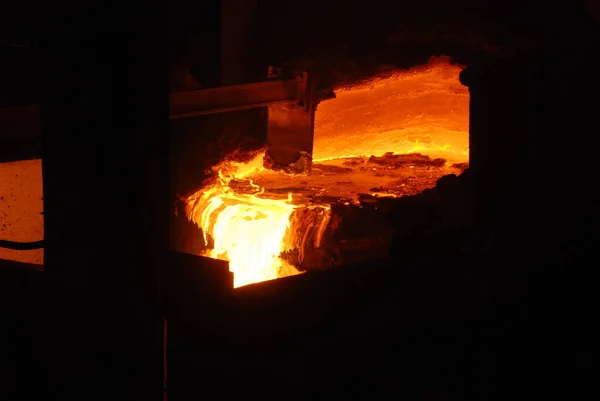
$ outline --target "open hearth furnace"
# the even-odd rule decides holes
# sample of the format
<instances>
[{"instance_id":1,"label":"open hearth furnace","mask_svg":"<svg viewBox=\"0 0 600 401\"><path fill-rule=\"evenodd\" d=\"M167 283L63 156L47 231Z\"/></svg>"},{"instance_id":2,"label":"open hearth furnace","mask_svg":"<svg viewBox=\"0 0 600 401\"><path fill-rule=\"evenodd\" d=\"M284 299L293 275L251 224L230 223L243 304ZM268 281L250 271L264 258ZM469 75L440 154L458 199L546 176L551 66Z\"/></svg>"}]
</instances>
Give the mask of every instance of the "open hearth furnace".
<instances>
[{"instance_id":1,"label":"open hearth furnace","mask_svg":"<svg viewBox=\"0 0 600 401\"><path fill-rule=\"evenodd\" d=\"M225 397L366 399L479 400L527 393L533 400L560 393L571 400L589 381L590 286L598 240L597 159L593 139L600 83L593 69L600 38L598 19L562 4L515 1L387 2L236 0L181 1L141 3L133 14L93 8L41 13L44 27L29 25L30 39L22 61L6 57L9 73L2 76L19 96L3 91L1 158L9 163L0 179L9 196L0 197L0 226L6 226L0 244L18 252L43 247L43 266L1 260L2 356L6 399L90 399L134 399L193 400L215 393ZM20 236L29 230L19 211L26 208L43 224L30 240ZM18 195L33 184L39 189L33 207ZM26 160L38 173L28 174L11 162ZM22 22L36 21L25 6Z\"/></svg>"},{"instance_id":2,"label":"open hearth furnace","mask_svg":"<svg viewBox=\"0 0 600 401\"><path fill-rule=\"evenodd\" d=\"M468 167L469 155L468 116L469 90L458 81L462 68L447 57L432 57L428 63L407 69L379 68L374 75L334 87L332 91L319 90L318 79L309 74L270 69L272 79L262 83L176 93L170 98L177 164L175 168L177 201L174 206L174 249L228 261L236 287L319 269L388 258L393 231L385 209L389 199L417 195L434 186L441 177L451 174L459 175Z\"/></svg>"}]
</instances>

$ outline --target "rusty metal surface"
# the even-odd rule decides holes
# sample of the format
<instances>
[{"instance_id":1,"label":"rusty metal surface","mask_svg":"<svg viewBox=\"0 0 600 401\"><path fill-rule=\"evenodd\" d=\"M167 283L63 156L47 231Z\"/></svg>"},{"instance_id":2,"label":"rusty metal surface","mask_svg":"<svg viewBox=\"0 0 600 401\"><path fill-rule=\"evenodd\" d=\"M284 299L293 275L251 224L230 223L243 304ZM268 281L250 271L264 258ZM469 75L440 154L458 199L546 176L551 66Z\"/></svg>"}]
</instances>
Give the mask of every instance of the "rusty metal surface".
<instances>
[{"instance_id":1,"label":"rusty metal surface","mask_svg":"<svg viewBox=\"0 0 600 401\"><path fill-rule=\"evenodd\" d=\"M306 152L312 156L314 133L314 108L311 108L308 112L296 105L292 104L284 104L282 105L270 105L268 109L268 117L267 142L270 156L276 165L281 166L287 166L297 161L300 157L302 152Z\"/></svg>"},{"instance_id":2,"label":"rusty metal surface","mask_svg":"<svg viewBox=\"0 0 600 401\"><path fill-rule=\"evenodd\" d=\"M0 259L6 259L21 262L42 265L44 261L44 253L42 249L16 250L14 246L9 249L2 247L1 240L23 243L38 241L44 238L44 209L41 159L6 163L0 163Z\"/></svg>"},{"instance_id":3,"label":"rusty metal surface","mask_svg":"<svg viewBox=\"0 0 600 401\"><path fill-rule=\"evenodd\" d=\"M307 72L291 71L287 72L298 74L302 77L299 81L299 88L297 102L284 104L269 104L268 111L267 142L269 151L269 156L274 165L274 169L290 167L298 173L306 173L310 168L310 162L312 156L314 137L314 121L316 105L314 83ZM309 164L302 160L302 155L308 155ZM270 71L270 73L283 74L287 71Z\"/></svg>"},{"instance_id":4,"label":"rusty metal surface","mask_svg":"<svg viewBox=\"0 0 600 401\"><path fill-rule=\"evenodd\" d=\"M259 107L279 103L294 102L300 97L303 86L303 79L299 77L294 79L270 81L239 85L214 88L170 94L170 119L189 117L193 116Z\"/></svg>"}]
</instances>

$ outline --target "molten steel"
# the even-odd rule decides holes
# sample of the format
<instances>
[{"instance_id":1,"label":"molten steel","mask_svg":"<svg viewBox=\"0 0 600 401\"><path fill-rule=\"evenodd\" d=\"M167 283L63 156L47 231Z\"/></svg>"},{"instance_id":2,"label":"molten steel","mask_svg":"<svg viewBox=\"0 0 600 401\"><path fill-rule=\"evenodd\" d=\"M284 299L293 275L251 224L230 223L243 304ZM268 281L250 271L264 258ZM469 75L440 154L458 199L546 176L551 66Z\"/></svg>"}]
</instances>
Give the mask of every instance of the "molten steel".
<instances>
[{"instance_id":1,"label":"molten steel","mask_svg":"<svg viewBox=\"0 0 600 401\"><path fill-rule=\"evenodd\" d=\"M232 156L212 168L218 178L188 199L187 214L203 231L206 247L205 255L229 261L235 287L300 273L297 267L282 258L283 253L295 250L298 255L297 262L301 262L306 248L320 246L330 218L330 205L316 199L335 198L355 201L358 194L365 193L375 196L401 196L416 193L434 185L437 179L451 172L451 164L468 162L468 91L458 82L460 67L450 64L447 58L433 58L428 64L408 71L394 71L355 86L339 89L335 98L318 105L316 116L312 175L300 178L263 169L264 151L246 162L235 161ZM285 188L294 188L294 192L286 192Z\"/></svg>"},{"instance_id":2,"label":"molten steel","mask_svg":"<svg viewBox=\"0 0 600 401\"><path fill-rule=\"evenodd\" d=\"M428 64L405 71L393 71L357 85L337 90L335 99L325 101L319 104L315 118L315 132L313 160L326 160L346 157L380 155L390 152L401 154L418 152L433 157L442 157L457 162L467 162L469 153L468 140L469 98L468 89L459 83L460 66L450 64L449 58L431 58Z\"/></svg>"},{"instance_id":3,"label":"molten steel","mask_svg":"<svg viewBox=\"0 0 600 401\"><path fill-rule=\"evenodd\" d=\"M248 163L243 163L227 160L213 168L219 175L217 182L200 191L188 200L188 215L203 231L206 246L213 242L212 247L205 252L207 256L230 261L230 269L234 274L234 286L236 287L300 273L297 268L280 258L281 253L292 249L293 245L303 247L306 241L294 232L289 231L294 210L304 205L293 204L293 196L290 192L285 199L272 199L263 197L264 190L246 178L261 171L265 153L261 152ZM315 246L319 245L328 217L329 206L316 206L326 211L322 216L316 235ZM234 190L231 185L234 180L238 182L245 181L244 189L247 193Z\"/></svg>"}]
</instances>

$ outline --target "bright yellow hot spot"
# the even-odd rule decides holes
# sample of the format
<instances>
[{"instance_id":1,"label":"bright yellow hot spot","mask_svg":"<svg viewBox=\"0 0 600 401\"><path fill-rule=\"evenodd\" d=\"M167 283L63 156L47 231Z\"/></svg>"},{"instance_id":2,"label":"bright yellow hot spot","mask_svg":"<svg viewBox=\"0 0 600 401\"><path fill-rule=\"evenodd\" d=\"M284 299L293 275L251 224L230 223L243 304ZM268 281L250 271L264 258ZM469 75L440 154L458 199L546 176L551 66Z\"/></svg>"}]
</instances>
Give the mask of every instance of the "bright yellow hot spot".
<instances>
[{"instance_id":1,"label":"bright yellow hot spot","mask_svg":"<svg viewBox=\"0 0 600 401\"><path fill-rule=\"evenodd\" d=\"M198 192L188 200L188 215L203 231L207 246L211 237L214 242L213 247L205 252L206 256L230 261L230 269L234 274L234 287L301 273L295 267L280 258L281 253L291 249L292 244L298 243L297 238L290 230L292 213L300 206L292 204L292 193L288 194L287 199L271 199L260 196L264 190L247 180L253 190L248 193L235 192L229 184L234 180L242 180L262 170L264 151L247 163L225 161L214 168L219 174L219 180L214 184ZM328 206L319 206L329 211ZM318 242L322 235L317 235ZM326 228L322 225L321 232Z\"/></svg>"}]
</instances>

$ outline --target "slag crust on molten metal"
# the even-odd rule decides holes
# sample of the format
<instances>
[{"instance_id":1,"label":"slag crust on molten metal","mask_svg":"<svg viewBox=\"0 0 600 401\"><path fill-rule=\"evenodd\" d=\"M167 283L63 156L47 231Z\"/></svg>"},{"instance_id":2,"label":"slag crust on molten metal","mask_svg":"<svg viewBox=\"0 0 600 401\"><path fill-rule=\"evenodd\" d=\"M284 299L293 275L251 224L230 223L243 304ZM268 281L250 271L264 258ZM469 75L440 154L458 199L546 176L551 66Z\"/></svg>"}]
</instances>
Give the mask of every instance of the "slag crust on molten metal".
<instances>
[{"instance_id":1,"label":"slag crust on molten metal","mask_svg":"<svg viewBox=\"0 0 600 401\"><path fill-rule=\"evenodd\" d=\"M258 171L253 177L253 182L263 188L265 196L284 198L290 191L294 193L295 200L305 203L342 202L357 202L362 195L397 197L415 195L428 188L434 187L438 179L447 174L460 174L467 165L451 163L445 159L439 158L433 159L425 155L414 153L405 155L391 154L379 156L332 159L313 163L311 175L305 176L291 176L267 170Z\"/></svg>"}]
</instances>

